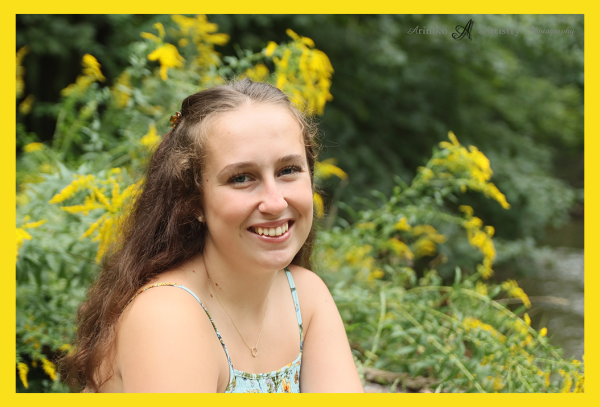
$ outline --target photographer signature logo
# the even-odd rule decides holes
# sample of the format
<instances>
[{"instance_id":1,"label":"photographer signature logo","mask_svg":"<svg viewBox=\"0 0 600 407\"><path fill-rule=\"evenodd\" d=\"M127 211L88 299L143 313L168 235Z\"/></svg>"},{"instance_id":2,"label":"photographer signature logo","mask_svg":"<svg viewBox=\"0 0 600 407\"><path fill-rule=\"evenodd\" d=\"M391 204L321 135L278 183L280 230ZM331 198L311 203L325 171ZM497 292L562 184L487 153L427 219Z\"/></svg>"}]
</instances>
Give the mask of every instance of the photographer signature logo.
<instances>
[{"instance_id":1,"label":"photographer signature logo","mask_svg":"<svg viewBox=\"0 0 600 407\"><path fill-rule=\"evenodd\" d=\"M473 21L471 18L465 26L457 25L455 29L457 33L452 33L452 38L456 40L460 40L466 36L471 40L471 30L473 27Z\"/></svg>"}]
</instances>

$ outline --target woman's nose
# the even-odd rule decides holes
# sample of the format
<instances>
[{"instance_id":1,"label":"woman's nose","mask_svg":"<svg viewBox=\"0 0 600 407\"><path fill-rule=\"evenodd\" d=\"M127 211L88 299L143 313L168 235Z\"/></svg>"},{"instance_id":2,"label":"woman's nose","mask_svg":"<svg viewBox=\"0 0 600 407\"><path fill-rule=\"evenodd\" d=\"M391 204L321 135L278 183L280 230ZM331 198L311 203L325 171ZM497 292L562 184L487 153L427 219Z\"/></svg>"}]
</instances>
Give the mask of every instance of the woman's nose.
<instances>
[{"instance_id":1,"label":"woman's nose","mask_svg":"<svg viewBox=\"0 0 600 407\"><path fill-rule=\"evenodd\" d=\"M287 208L288 204L284 198L282 192L278 187L275 181L270 181L263 184L264 189L261 197L261 201L258 208L260 212L266 213L273 214L277 215Z\"/></svg>"}]
</instances>

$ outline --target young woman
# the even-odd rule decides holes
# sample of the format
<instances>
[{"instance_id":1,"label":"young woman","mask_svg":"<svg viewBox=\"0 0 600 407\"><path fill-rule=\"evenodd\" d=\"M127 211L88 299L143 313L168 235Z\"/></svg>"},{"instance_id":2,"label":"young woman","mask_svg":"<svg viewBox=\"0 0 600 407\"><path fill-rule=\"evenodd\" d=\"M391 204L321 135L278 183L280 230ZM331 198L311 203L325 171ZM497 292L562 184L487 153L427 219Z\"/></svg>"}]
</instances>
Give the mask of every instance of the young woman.
<instances>
[{"instance_id":1,"label":"young woman","mask_svg":"<svg viewBox=\"0 0 600 407\"><path fill-rule=\"evenodd\" d=\"M320 278L307 269L314 239L312 198L314 186L315 129L278 88L246 80L208 89L184 99L180 112L172 117L173 130L166 135L151 160L142 191L124 224L122 236L104 262L101 273L79 315L76 349L65 361L68 381L86 391L101 392L363 392L342 322L330 293Z\"/></svg>"}]
</instances>

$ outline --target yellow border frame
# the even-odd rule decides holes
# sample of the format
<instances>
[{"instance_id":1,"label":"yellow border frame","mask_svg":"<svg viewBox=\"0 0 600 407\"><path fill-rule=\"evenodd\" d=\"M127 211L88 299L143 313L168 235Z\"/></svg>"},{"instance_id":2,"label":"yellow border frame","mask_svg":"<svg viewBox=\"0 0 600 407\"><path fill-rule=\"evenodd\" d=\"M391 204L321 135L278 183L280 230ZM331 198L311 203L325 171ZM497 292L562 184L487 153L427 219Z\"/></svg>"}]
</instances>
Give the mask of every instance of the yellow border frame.
<instances>
[{"instance_id":1,"label":"yellow border frame","mask_svg":"<svg viewBox=\"0 0 600 407\"><path fill-rule=\"evenodd\" d=\"M13 98L15 84L14 61L1 65L6 86L2 101L2 122L6 125L0 162L2 171L1 184L6 196L1 201L3 215L1 219L1 259L5 276L0 302L4 332L1 337L2 363L0 386L6 405L20 405L32 403L39 405L104 405L108 403L128 404L139 403L161 405L176 403L196 404L200 401L211 403L241 403L247 406L281 405L290 406L309 403L362 405L366 403L468 404L473 403L504 407L506 403L571 403L597 405L598 383L596 364L598 359L594 341L598 336L598 299L590 289L599 287L599 276L594 271L599 269L600 256L593 249L585 258L586 315L585 330L586 394L570 396L533 394L492 396L458 394L439 396L444 400L415 394L323 395L302 395L279 400L279 396L260 396L238 400L233 396L226 399L219 395L69 395L15 394L14 334L15 324L14 234L15 216L15 140L12 136L15 132L16 105ZM593 158L600 150L599 125L598 80L593 73L600 72L598 58L599 14L590 2L577 0L568 2L544 1L529 2L505 0L500 3L470 0L459 2L434 0L409 4L389 0L372 3L354 4L339 0L306 0L301 3L286 4L268 0L259 3L235 0L219 5L186 0L173 4L151 0L126 3L122 1L108 0L86 4L82 2L30 0L19 5L4 5L8 10L0 16L1 22L3 56L15 59L15 14L130 13L138 13L142 10L146 13L226 13L255 14L260 11L265 13L354 14L401 13L494 14L506 13L521 14L584 14L586 31L585 36L585 63L586 81L585 104L585 176L595 185L600 172L600 160ZM586 207L592 209L587 211L585 218L585 247L595 247L600 241L593 231L600 225L598 213L591 208L600 208L600 194L586 182ZM576 401L560 397L577 397Z\"/></svg>"}]
</instances>

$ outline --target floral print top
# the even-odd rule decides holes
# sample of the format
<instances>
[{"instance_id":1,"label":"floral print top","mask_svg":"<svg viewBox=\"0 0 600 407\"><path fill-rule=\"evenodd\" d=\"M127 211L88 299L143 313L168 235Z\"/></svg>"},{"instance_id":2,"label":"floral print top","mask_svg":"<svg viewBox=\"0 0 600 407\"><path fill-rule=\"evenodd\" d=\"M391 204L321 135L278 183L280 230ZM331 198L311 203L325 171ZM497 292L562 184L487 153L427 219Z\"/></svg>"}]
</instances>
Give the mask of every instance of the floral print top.
<instances>
[{"instance_id":1,"label":"floral print top","mask_svg":"<svg viewBox=\"0 0 600 407\"><path fill-rule=\"evenodd\" d=\"M300 341L300 351L298 357L294 361L275 371L264 373L249 373L238 370L234 368L225 344L215 325L213 320L209 313L198 297L190 290L186 287L175 283L159 283L147 286L137 292L127 304L140 294L148 289L161 286L171 286L183 289L191 294L200 304L206 313L225 352L229 366L229 383L224 393L300 393L300 373L303 342L303 330L301 314L296 290L291 273L286 266L285 270L291 291L295 307L296 315L299 327Z\"/></svg>"}]
</instances>

